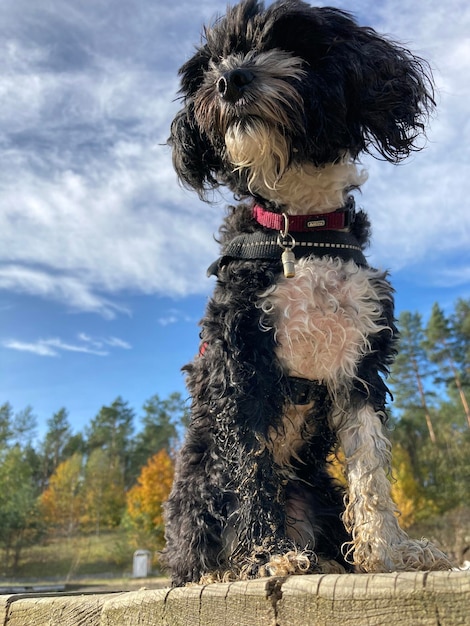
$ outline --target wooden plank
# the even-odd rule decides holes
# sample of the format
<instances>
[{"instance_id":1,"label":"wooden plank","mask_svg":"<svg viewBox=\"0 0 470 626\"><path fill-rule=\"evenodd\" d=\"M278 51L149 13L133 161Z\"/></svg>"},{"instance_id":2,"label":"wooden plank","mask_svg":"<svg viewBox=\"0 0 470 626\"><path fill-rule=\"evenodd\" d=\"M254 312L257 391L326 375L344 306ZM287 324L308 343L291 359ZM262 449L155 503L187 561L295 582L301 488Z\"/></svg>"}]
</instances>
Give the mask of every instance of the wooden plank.
<instances>
[{"instance_id":1,"label":"wooden plank","mask_svg":"<svg viewBox=\"0 0 470 626\"><path fill-rule=\"evenodd\" d=\"M457 626L470 625L470 572L407 572L403 573L290 577L282 586L282 597L277 604L277 622L283 626L297 626L301 624L325 626L337 623L343 626L377 626L399 624L403 626Z\"/></svg>"},{"instance_id":2,"label":"wooden plank","mask_svg":"<svg viewBox=\"0 0 470 626\"><path fill-rule=\"evenodd\" d=\"M470 572L410 572L402 573L299 576L200 586L195 585L184 588L147 590L110 594L65 595L37 597L28 595L0 597L0 622L12 626L322 626L334 624L341 626L470 626Z\"/></svg>"},{"instance_id":3,"label":"wooden plank","mask_svg":"<svg viewBox=\"0 0 470 626\"><path fill-rule=\"evenodd\" d=\"M271 579L190 587L157 592L138 592L111 599L104 606L101 626L150 626L157 623L167 626L329 626L334 623L343 626L443 626L470 626L470 572L410 572L396 574L298 576L285 579Z\"/></svg>"},{"instance_id":4,"label":"wooden plank","mask_svg":"<svg viewBox=\"0 0 470 626\"><path fill-rule=\"evenodd\" d=\"M195 622L193 626L211 626L216 623L225 626L261 626L274 624L275 612L274 604L271 599L281 581L277 579L259 579L259 580L231 583L209 585L205 587L201 595L201 605L199 622Z\"/></svg>"},{"instance_id":5,"label":"wooden plank","mask_svg":"<svg viewBox=\"0 0 470 626\"><path fill-rule=\"evenodd\" d=\"M103 608L100 626L117 626L121 624L128 626L151 626L158 624L169 626L210 626L214 624L221 626L262 626L274 624L274 607L269 597L271 588L279 584L276 579L263 579L247 582L225 583L163 590L131 592L120 597L109 599Z\"/></svg>"},{"instance_id":6,"label":"wooden plank","mask_svg":"<svg viewBox=\"0 0 470 626\"><path fill-rule=\"evenodd\" d=\"M51 596L43 597L29 596L10 596L5 621L8 626L99 626L102 607L110 595L100 594L95 595Z\"/></svg>"},{"instance_id":7,"label":"wooden plank","mask_svg":"<svg viewBox=\"0 0 470 626\"><path fill-rule=\"evenodd\" d=\"M165 622L163 618L166 602L166 598L170 590L168 589L159 589L157 590L142 590L121 594L108 598L103 608L100 621L98 626L115 626L119 625L128 626L138 625L139 626L152 626L156 624L164 626Z\"/></svg>"}]
</instances>

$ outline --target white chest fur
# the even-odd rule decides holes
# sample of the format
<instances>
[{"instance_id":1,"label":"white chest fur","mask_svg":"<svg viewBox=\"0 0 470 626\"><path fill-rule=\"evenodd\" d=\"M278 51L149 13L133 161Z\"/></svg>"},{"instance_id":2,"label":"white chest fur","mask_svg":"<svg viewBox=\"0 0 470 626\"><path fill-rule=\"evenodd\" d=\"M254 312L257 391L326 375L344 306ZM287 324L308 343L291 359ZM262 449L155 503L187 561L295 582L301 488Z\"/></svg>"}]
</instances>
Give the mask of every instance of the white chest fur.
<instances>
[{"instance_id":1,"label":"white chest fur","mask_svg":"<svg viewBox=\"0 0 470 626\"><path fill-rule=\"evenodd\" d=\"M361 268L352 262L344 262L339 259L308 257L297 261L295 278L282 278L268 291L260 296L259 307L267 314L263 319L264 328L274 326L277 345L277 355L283 367L288 374L326 383L332 391L356 375L358 361L370 350L370 337L386 328L383 321L381 301L389 296L389 288L381 273L369 268Z\"/></svg>"}]
</instances>

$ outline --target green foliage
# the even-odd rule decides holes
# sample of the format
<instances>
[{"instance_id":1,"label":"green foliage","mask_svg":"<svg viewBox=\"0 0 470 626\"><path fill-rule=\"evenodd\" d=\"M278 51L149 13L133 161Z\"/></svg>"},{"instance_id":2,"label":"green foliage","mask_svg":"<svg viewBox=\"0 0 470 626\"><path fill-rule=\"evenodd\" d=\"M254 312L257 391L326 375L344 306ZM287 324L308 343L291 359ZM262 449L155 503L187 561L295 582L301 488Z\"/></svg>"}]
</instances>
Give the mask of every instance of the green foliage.
<instances>
[{"instance_id":1,"label":"green foliage","mask_svg":"<svg viewBox=\"0 0 470 626\"><path fill-rule=\"evenodd\" d=\"M39 536L41 529L40 521L36 504L37 492L33 479L32 471L24 451L18 443L12 447L2 451L0 463L0 546L4 553L2 574L17 568L22 549L35 541Z\"/></svg>"},{"instance_id":2,"label":"green foliage","mask_svg":"<svg viewBox=\"0 0 470 626\"><path fill-rule=\"evenodd\" d=\"M87 450L90 454L96 447L107 451L114 466L119 467L125 487L130 487L131 461L131 447L135 416L134 412L122 398L118 397L110 406L103 406L96 417L92 420L90 425L86 430Z\"/></svg>"},{"instance_id":3,"label":"green foliage","mask_svg":"<svg viewBox=\"0 0 470 626\"><path fill-rule=\"evenodd\" d=\"M462 356L465 352L465 341L463 341L457 325L445 317L443 310L435 302L426 330L426 339L424 343L430 361L438 365L438 370L434 379L435 384L443 383L447 386L447 390L450 395L458 399L462 406L468 426L470 427L470 410L468 398L468 393L465 388L465 370L459 372L459 361L462 362ZM466 320L462 319L464 329ZM460 306L463 306L463 301L460 301Z\"/></svg>"},{"instance_id":4,"label":"green foliage","mask_svg":"<svg viewBox=\"0 0 470 626\"><path fill-rule=\"evenodd\" d=\"M98 536L102 528L109 529L119 525L125 506L125 492L122 474L117 456L112 456L110 449L94 448L88 458L84 471L84 477L82 486L83 502L83 513L81 519L82 526L94 531Z\"/></svg>"},{"instance_id":5,"label":"green foliage","mask_svg":"<svg viewBox=\"0 0 470 626\"><path fill-rule=\"evenodd\" d=\"M133 481L134 483L142 468L153 455L163 449L170 451L176 447L179 438L187 423L188 411L180 393L176 392L163 400L156 394L149 399L143 406L144 414L141 420L142 428L134 440L132 456Z\"/></svg>"},{"instance_id":6,"label":"green foliage","mask_svg":"<svg viewBox=\"0 0 470 626\"><path fill-rule=\"evenodd\" d=\"M426 526L430 519L437 529L443 516L451 520L453 511L461 510L470 500L470 418L467 399L469 394L468 380L470 357L470 301L459 299L449 317L437 303L433 307L425 327L418 313L403 312L398 323L401 334L400 352L392 372L391 382L396 401L393 411L394 425L392 436L394 443L405 452L410 462L408 471L416 485L416 496L412 498L414 517L409 519L419 528ZM446 549L461 559L461 549L455 544L446 544ZM411 480L408 476L398 477L399 487L406 493L406 481ZM462 533L440 533L449 543L451 535L456 539ZM468 520L468 516L463 515L459 519ZM465 533L470 534L470 524Z\"/></svg>"},{"instance_id":7,"label":"green foliage","mask_svg":"<svg viewBox=\"0 0 470 626\"><path fill-rule=\"evenodd\" d=\"M41 470L42 474L42 486L45 487L49 478L53 473L61 462L73 454L68 453L67 447L70 442L72 435L71 426L68 419L68 411L64 408L62 408L46 421L48 429L44 438L40 445L42 464Z\"/></svg>"},{"instance_id":8,"label":"green foliage","mask_svg":"<svg viewBox=\"0 0 470 626\"><path fill-rule=\"evenodd\" d=\"M394 389L395 407L401 411L401 419L405 422L408 432L425 425L432 443L436 442L436 436L430 409L433 401L434 392L426 389L425 382L430 373L429 363L427 359L424 344L424 335L421 316L417 313L404 312L399 316L398 325L400 332L400 348L392 372L392 384Z\"/></svg>"}]
</instances>

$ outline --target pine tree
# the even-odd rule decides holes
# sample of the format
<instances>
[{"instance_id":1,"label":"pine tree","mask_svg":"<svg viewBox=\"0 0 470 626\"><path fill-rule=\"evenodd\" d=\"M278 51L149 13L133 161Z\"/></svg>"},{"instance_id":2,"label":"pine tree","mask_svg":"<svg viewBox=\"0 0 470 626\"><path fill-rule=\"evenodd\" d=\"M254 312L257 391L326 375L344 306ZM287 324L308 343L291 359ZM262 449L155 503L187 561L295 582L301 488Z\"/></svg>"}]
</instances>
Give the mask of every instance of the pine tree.
<instances>
[{"instance_id":1,"label":"pine tree","mask_svg":"<svg viewBox=\"0 0 470 626\"><path fill-rule=\"evenodd\" d=\"M13 409L11 405L7 402L0 406L0 451L7 448L13 435Z\"/></svg>"},{"instance_id":2,"label":"pine tree","mask_svg":"<svg viewBox=\"0 0 470 626\"><path fill-rule=\"evenodd\" d=\"M443 381L448 384L453 383L458 393L466 418L468 426L470 427L470 408L462 383L461 376L458 370L456 358L456 343L450 322L445 316L443 311L436 302L433 306L431 314L426 330L426 346L430 360L439 366L439 376L436 380L437 383Z\"/></svg>"},{"instance_id":3,"label":"pine tree","mask_svg":"<svg viewBox=\"0 0 470 626\"><path fill-rule=\"evenodd\" d=\"M459 298L456 302L453 315L451 317L452 330L456 341L456 359L459 364L467 383L469 382L470 374L470 299Z\"/></svg>"},{"instance_id":4,"label":"pine tree","mask_svg":"<svg viewBox=\"0 0 470 626\"><path fill-rule=\"evenodd\" d=\"M125 486L129 485L131 481L129 476L132 434L134 429L134 412L122 398L118 397L110 406L103 406L96 417L92 420L90 426L86 429L86 433L88 453L90 453L96 448L101 448L108 451L110 458L120 468Z\"/></svg>"},{"instance_id":5,"label":"pine tree","mask_svg":"<svg viewBox=\"0 0 470 626\"><path fill-rule=\"evenodd\" d=\"M185 425L187 417L187 407L179 392L174 392L167 398L163 400L156 393L143 406L144 414L141 420L142 428L134 439L132 458L132 468L131 473L134 481L147 460L162 449L171 450L175 447Z\"/></svg>"},{"instance_id":6,"label":"pine tree","mask_svg":"<svg viewBox=\"0 0 470 626\"><path fill-rule=\"evenodd\" d=\"M430 400L431 394L426 390L425 383L426 378L429 374L429 364L423 344L424 336L421 317L419 313L412 313L405 311L400 314L398 323L400 334L399 352L392 370L392 381L395 399L395 406L403 411L409 419L416 423L416 417L420 415L424 417L431 443L436 444L436 436L430 410Z\"/></svg>"},{"instance_id":7,"label":"pine tree","mask_svg":"<svg viewBox=\"0 0 470 626\"><path fill-rule=\"evenodd\" d=\"M16 413L12 425L12 437L14 441L22 446L30 445L36 434L37 424L37 419L33 412L32 407L28 406L26 408Z\"/></svg>"},{"instance_id":8,"label":"pine tree","mask_svg":"<svg viewBox=\"0 0 470 626\"><path fill-rule=\"evenodd\" d=\"M66 454L67 447L70 443L72 437L72 433L67 410L62 407L58 412L54 413L47 421L47 425L48 429L41 444L42 464L42 479L43 485L46 485L48 479L56 469L61 462L68 456L72 456Z\"/></svg>"}]
</instances>

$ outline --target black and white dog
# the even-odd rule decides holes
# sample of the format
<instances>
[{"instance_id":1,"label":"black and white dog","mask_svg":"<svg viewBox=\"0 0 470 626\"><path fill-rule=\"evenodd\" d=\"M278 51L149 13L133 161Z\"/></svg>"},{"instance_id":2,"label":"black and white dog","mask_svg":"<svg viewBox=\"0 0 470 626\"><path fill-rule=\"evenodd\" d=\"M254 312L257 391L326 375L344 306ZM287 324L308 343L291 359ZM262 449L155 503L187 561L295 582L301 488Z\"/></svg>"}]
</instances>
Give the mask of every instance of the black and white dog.
<instances>
[{"instance_id":1,"label":"black and white dog","mask_svg":"<svg viewBox=\"0 0 470 626\"><path fill-rule=\"evenodd\" d=\"M262 576L351 570L368 572L449 568L448 558L429 542L411 540L399 526L387 476L390 465L390 445L384 430L387 388L383 380L393 360L396 347L392 290L385 273L369 267L363 253L369 239L369 223L364 211L356 211L351 193L366 179L356 162L361 153L374 150L394 164L416 149L428 114L434 105L432 79L426 64L407 50L357 23L345 12L331 8L314 8L299 0L281 0L266 8L256 0L243 0L205 32L205 41L180 70L183 106L173 122L169 141L178 177L201 196L221 185L227 186L241 203L231 209L221 228L221 257L210 269L218 280L202 324L200 354L185 368L192 401L192 418L178 461L173 489L166 507L166 547L164 555L175 584ZM344 452L348 486L345 493L331 477L327 460L338 444Z\"/></svg>"}]
</instances>

